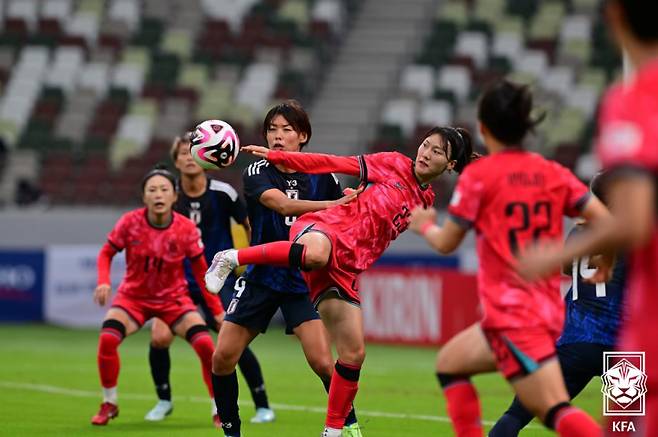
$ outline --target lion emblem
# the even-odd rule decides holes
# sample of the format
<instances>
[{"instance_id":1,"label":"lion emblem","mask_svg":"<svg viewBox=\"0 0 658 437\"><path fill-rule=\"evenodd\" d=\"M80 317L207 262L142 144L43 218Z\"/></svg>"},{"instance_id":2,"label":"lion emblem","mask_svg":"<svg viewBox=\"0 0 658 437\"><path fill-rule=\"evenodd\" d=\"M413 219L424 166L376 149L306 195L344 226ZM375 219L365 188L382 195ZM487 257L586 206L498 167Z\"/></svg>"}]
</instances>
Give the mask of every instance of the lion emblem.
<instances>
[{"instance_id":1,"label":"lion emblem","mask_svg":"<svg viewBox=\"0 0 658 437\"><path fill-rule=\"evenodd\" d=\"M614 402L621 408L625 409L643 396L647 392L646 383L647 375L626 359L622 359L609 369L601 376L603 384L602 389L602 393Z\"/></svg>"}]
</instances>

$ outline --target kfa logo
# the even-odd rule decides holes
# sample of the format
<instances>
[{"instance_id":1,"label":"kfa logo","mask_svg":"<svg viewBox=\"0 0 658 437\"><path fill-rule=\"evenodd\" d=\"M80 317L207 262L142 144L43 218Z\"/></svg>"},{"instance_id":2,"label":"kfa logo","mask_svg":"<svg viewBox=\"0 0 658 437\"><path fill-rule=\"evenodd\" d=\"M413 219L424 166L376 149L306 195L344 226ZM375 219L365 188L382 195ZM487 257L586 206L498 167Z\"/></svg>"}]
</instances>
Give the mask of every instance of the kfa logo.
<instances>
[{"instance_id":1,"label":"kfa logo","mask_svg":"<svg viewBox=\"0 0 658 437\"><path fill-rule=\"evenodd\" d=\"M647 391L645 367L645 352L604 352L603 361L602 389L603 397L603 416L645 416L645 395Z\"/></svg>"}]
</instances>

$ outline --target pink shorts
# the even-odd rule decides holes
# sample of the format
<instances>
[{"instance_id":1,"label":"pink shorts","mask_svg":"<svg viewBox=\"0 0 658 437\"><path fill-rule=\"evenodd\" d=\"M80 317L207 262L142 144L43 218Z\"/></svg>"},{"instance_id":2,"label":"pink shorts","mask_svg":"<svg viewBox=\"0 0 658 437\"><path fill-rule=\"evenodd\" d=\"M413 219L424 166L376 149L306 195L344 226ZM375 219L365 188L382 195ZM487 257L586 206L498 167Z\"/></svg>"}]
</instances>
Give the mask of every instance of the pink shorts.
<instances>
[{"instance_id":1,"label":"pink shorts","mask_svg":"<svg viewBox=\"0 0 658 437\"><path fill-rule=\"evenodd\" d=\"M159 318L172 328L184 315L190 312L197 311L197 307L188 295L184 295L165 301L155 301L151 300L134 298L120 294L117 294L110 306L119 308L127 312L131 318L135 320L140 327L148 320L154 317Z\"/></svg>"},{"instance_id":2,"label":"pink shorts","mask_svg":"<svg viewBox=\"0 0 658 437\"><path fill-rule=\"evenodd\" d=\"M541 363L556 356L556 342L559 336L559 332L555 332L546 328L538 327L530 327L526 328L502 329L482 329L496 358L496 363L499 370L508 380L521 376L527 375L536 371Z\"/></svg>"}]
</instances>

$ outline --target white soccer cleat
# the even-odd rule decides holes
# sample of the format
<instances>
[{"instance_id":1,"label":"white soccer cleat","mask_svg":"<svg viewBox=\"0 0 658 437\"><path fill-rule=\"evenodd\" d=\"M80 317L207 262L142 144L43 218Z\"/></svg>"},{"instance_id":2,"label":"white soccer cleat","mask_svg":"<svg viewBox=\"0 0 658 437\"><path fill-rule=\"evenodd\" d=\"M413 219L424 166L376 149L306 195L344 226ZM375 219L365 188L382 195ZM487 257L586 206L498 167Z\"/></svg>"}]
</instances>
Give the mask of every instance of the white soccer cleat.
<instances>
[{"instance_id":1,"label":"white soccer cleat","mask_svg":"<svg viewBox=\"0 0 658 437\"><path fill-rule=\"evenodd\" d=\"M250 420L251 423L257 424L273 422L275 419L275 414L273 410L269 408L257 408L256 413Z\"/></svg>"},{"instance_id":2,"label":"white soccer cleat","mask_svg":"<svg viewBox=\"0 0 658 437\"><path fill-rule=\"evenodd\" d=\"M237 257L237 250L233 249L229 249L216 253L210 266L205 275L205 279L206 287L209 292L216 294L221 290L229 274L238 266Z\"/></svg>"},{"instance_id":3,"label":"white soccer cleat","mask_svg":"<svg viewBox=\"0 0 658 437\"><path fill-rule=\"evenodd\" d=\"M145 415L145 420L150 421L160 421L164 420L167 416L171 414L173 410L173 405L171 401L159 400L157 404Z\"/></svg>"}]
</instances>

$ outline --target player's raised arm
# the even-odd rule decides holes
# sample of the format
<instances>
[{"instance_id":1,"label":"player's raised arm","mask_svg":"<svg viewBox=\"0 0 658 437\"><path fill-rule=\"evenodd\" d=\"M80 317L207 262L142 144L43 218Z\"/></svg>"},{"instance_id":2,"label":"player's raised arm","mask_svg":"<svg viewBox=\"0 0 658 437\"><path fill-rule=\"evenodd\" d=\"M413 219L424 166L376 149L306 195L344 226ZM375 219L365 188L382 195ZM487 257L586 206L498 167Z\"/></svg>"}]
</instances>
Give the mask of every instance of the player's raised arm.
<instances>
[{"instance_id":1,"label":"player's raised arm","mask_svg":"<svg viewBox=\"0 0 658 437\"><path fill-rule=\"evenodd\" d=\"M262 158L266 159L274 164L279 164L297 171L316 174L331 173L338 173L356 176L361 175L361 167L358 156L343 156L324 154L310 153L273 151L265 147L252 145L244 146L241 150Z\"/></svg>"}]
</instances>

